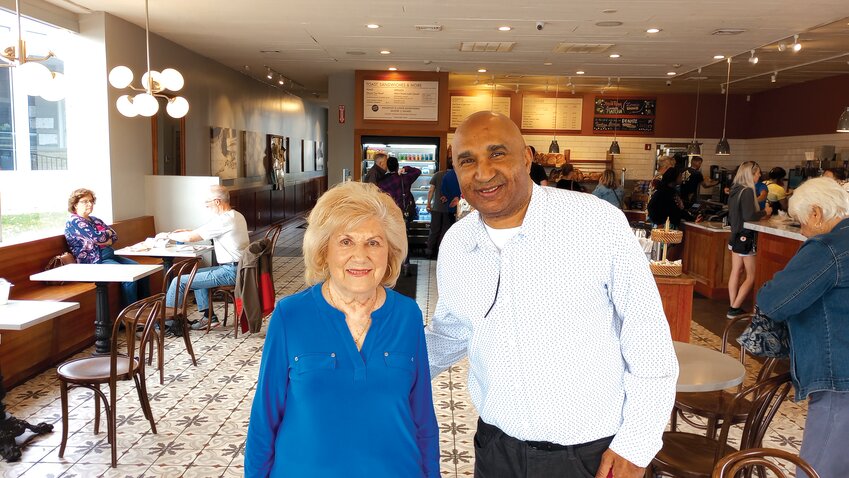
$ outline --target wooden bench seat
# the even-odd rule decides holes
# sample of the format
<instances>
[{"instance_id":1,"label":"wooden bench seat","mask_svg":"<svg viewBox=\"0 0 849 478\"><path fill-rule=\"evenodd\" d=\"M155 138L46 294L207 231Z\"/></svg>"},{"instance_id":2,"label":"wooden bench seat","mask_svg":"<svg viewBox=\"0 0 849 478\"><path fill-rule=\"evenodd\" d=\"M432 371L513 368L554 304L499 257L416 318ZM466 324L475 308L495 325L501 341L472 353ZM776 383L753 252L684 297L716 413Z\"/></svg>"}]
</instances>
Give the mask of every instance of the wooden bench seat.
<instances>
[{"instance_id":1,"label":"wooden bench seat","mask_svg":"<svg viewBox=\"0 0 849 478\"><path fill-rule=\"evenodd\" d=\"M0 363L3 369L4 385L8 388L24 381L94 343L94 321L96 308L95 285L91 283L68 283L61 285L53 285L29 279L30 275L43 271L51 258L67 251L67 245L63 234L23 243L0 247L0 276L13 283L9 298L23 300L54 300L80 302L79 309L21 331L3 331L0 346ZM137 243L155 235L154 219L151 215L112 223L119 237L117 248ZM120 288L118 283L109 285L110 312L114 317L120 310ZM151 292L158 293L161 286L162 274L158 273L150 276ZM140 263L160 263L157 258L138 258Z\"/></svg>"}]
</instances>

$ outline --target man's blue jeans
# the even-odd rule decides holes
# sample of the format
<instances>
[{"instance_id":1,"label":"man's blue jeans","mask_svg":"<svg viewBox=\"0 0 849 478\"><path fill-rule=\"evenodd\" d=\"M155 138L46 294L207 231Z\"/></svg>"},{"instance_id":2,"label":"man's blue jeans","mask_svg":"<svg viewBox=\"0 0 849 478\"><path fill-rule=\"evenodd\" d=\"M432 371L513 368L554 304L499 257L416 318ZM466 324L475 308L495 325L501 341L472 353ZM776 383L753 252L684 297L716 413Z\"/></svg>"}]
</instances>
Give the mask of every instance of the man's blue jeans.
<instances>
[{"instance_id":1,"label":"man's blue jeans","mask_svg":"<svg viewBox=\"0 0 849 478\"><path fill-rule=\"evenodd\" d=\"M208 294L208 290L213 287L227 285L235 285L237 266L232 264L216 266L198 269L190 288L194 292L199 312L209 309ZM166 305L172 307L175 305L177 292L175 281L172 280L166 295ZM188 276L182 276L180 282L180 293L181 297L188 280Z\"/></svg>"}]
</instances>

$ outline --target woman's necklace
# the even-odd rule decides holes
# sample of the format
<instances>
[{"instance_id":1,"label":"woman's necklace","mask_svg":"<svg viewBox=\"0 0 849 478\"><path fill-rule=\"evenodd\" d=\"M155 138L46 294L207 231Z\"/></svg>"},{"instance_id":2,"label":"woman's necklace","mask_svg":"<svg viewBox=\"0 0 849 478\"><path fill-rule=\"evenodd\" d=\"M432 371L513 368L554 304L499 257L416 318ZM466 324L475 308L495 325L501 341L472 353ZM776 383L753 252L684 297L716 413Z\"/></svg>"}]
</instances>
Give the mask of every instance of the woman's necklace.
<instances>
[{"instance_id":1,"label":"woman's necklace","mask_svg":"<svg viewBox=\"0 0 849 478\"><path fill-rule=\"evenodd\" d=\"M374 310L374 306L377 300L377 290L371 299L365 303L360 304L364 306L367 302L371 302L366 309L370 311L366 321L354 337L352 333L356 348L360 350L361 348L363 336L370 326L371 322L371 317L370 313ZM348 314L339 306L333 293L331 285L327 283L328 296L334 308L345 313L347 319Z\"/></svg>"}]
</instances>

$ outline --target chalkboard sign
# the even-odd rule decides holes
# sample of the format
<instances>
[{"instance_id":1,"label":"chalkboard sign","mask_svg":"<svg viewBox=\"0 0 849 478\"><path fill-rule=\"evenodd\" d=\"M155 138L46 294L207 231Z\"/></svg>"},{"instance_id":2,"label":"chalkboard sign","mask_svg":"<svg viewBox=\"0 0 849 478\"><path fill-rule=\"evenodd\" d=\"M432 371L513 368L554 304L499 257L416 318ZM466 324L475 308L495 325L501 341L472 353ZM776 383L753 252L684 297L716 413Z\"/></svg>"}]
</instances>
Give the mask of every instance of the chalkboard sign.
<instances>
[{"instance_id":1,"label":"chalkboard sign","mask_svg":"<svg viewBox=\"0 0 849 478\"><path fill-rule=\"evenodd\" d=\"M620 118L594 117L593 131L609 131L650 133L654 131L654 118Z\"/></svg>"},{"instance_id":2,"label":"chalkboard sign","mask_svg":"<svg viewBox=\"0 0 849 478\"><path fill-rule=\"evenodd\" d=\"M652 99L616 99L596 97L595 102L595 114L600 115L622 115L645 116L655 116L656 112L656 100Z\"/></svg>"}]
</instances>

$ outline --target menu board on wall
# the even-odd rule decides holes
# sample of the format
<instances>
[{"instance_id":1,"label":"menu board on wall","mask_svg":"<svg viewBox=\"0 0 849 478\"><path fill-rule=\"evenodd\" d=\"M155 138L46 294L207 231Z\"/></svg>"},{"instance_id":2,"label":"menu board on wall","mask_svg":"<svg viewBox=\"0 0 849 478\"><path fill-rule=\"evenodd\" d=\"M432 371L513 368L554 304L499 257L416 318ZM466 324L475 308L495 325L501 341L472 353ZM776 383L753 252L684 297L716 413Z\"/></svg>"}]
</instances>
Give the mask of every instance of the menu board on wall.
<instances>
[{"instance_id":1,"label":"menu board on wall","mask_svg":"<svg viewBox=\"0 0 849 478\"><path fill-rule=\"evenodd\" d=\"M511 98L507 97L484 95L478 95L476 96L451 96L450 127L455 128L461 124L467 117L476 112L481 111L492 111L510 117Z\"/></svg>"},{"instance_id":2,"label":"menu board on wall","mask_svg":"<svg viewBox=\"0 0 849 478\"><path fill-rule=\"evenodd\" d=\"M438 81L423 81L365 80L363 94L363 119L368 120L438 121Z\"/></svg>"},{"instance_id":3,"label":"menu board on wall","mask_svg":"<svg viewBox=\"0 0 849 478\"><path fill-rule=\"evenodd\" d=\"M521 130L566 130L581 131L582 98L559 98L524 96L523 100ZM556 102L556 114L555 111L555 100Z\"/></svg>"},{"instance_id":4,"label":"menu board on wall","mask_svg":"<svg viewBox=\"0 0 849 478\"><path fill-rule=\"evenodd\" d=\"M652 99L616 99L597 97L595 99L595 115L622 115L645 116L656 116L656 100Z\"/></svg>"},{"instance_id":5,"label":"menu board on wall","mask_svg":"<svg viewBox=\"0 0 849 478\"><path fill-rule=\"evenodd\" d=\"M607 131L630 132L650 133L654 131L654 118L622 118L600 117L595 117L593 124L593 131Z\"/></svg>"}]
</instances>

